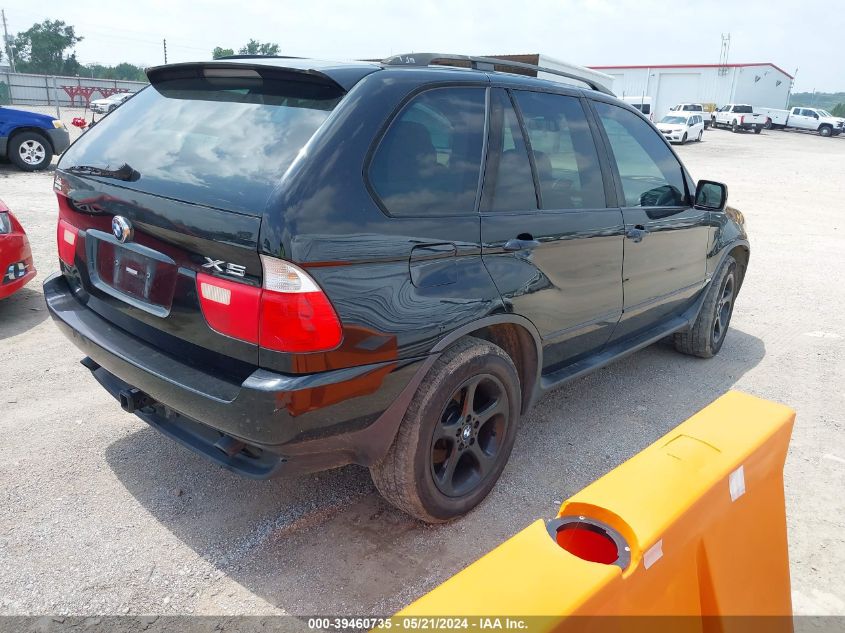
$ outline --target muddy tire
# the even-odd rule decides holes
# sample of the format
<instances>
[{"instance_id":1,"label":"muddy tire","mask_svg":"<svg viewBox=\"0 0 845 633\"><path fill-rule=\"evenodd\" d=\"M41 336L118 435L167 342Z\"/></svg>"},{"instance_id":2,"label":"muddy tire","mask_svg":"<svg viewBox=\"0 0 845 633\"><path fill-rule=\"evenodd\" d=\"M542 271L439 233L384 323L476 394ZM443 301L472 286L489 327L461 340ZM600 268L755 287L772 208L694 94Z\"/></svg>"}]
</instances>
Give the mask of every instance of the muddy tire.
<instances>
[{"instance_id":1,"label":"muddy tire","mask_svg":"<svg viewBox=\"0 0 845 633\"><path fill-rule=\"evenodd\" d=\"M501 348L485 340L466 336L444 352L431 368L419 387L406 412L393 443L385 457L370 468L373 483L385 499L408 514L428 523L444 522L467 513L484 499L496 483L508 460L514 441L521 408L520 382L512 360Z\"/></svg>"}]
</instances>

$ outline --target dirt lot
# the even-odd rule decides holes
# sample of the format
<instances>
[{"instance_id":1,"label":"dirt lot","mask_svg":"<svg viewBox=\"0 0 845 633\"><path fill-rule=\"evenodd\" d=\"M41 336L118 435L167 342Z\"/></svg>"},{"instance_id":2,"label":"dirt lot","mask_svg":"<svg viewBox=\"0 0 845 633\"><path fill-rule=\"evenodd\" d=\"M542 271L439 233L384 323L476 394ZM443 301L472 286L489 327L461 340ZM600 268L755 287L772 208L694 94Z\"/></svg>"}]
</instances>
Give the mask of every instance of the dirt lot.
<instances>
[{"instance_id":1,"label":"dirt lot","mask_svg":"<svg viewBox=\"0 0 845 633\"><path fill-rule=\"evenodd\" d=\"M658 344L547 396L523 421L511 461L493 494L471 515L443 527L425 527L389 507L374 491L365 468L351 467L312 476L259 482L244 480L204 461L121 410L78 363L81 354L58 333L47 316L38 282L55 269L55 200L51 190L52 173L24 174L0 164L0 194L29 230L40 278L0 307L0 449L0 614L315 614L392 613L538 517L552 517L560 501L608 471L731 387L790 404L799 412L785 474L794 603L799 613L845 614L845 494L845 318L845 171L845 140L774 131L759 135L706 131L704 142L678 148L694 176L728 182L731 203L746 213L752 244L750 268L723 351L709 362L684 356Z\"/></svg>"}]
</instances>

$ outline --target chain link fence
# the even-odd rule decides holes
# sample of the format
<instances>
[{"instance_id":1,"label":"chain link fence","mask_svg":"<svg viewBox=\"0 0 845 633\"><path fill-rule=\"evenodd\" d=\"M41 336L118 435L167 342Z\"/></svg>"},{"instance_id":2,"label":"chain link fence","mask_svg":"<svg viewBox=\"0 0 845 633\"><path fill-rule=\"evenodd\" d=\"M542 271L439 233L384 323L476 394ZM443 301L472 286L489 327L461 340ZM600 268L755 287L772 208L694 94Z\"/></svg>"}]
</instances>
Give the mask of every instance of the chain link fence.
<instances>
[{"instance_id":1,"label":"chain link fence","mask_svg":"<svg viewBox=\"0 0 845 633\"><path fill-rule=\"evenodd\" d=\"M100 117L90 110L90 102L121 92L136 92L148 84L142 82L62 76L41 75L22 73L0 72L0 105L43 114L62 120L70 131L72 139L82 132L72 124L73 119L81 117L89 121Z\"/></svg>"}]
</instances>

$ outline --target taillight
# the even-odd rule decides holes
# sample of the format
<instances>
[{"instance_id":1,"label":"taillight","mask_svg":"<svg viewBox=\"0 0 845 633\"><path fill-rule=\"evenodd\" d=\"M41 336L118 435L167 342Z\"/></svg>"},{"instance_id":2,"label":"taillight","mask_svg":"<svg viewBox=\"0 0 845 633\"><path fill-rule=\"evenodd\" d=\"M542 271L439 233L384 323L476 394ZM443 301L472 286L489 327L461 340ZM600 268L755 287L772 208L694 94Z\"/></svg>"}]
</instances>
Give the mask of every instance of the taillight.
<instances>
[{"instance_id":1,"label":"taillight","mask_svg":"<svg viewBox=\"0 0 845 633\"><path fill-rule=\"evenodd\" d=\"M208 324L220 333L276 351L302 353L325 351L336 347L342 340L341 324L327 296L307 273L291 263L261 255L264 283L261 289L243 283L226 280L199 272L197 279L201 307Z\"/></svg>"},{"instance_id":2,"label":"taillight","mask_svg":"<svg viewBox=\"0 0 845 633\"><path fill-rule=\"evenodd\" d=\"M744 116L741 116L740 120L740 124L744 124Z\"/></svg>"},{"instance_id":3,"label":"taillight","mask_svg":"<svg viewBox=\"0 0 845 633\"><path fill-rule=\"evenodd\" d=\"M313 352L333 349L341 342L342 334L340 321L328 298L311 277L297 266L281 260L261 255L264 290L261 301L261 312L259 330L259 343L261 347L282 352Z\"/></svg>"},{"instance_id":4,"label":"taillight","mask_svg":"<svg viewBox=\"0 0 845 633\"><path fill-rule=\"evenodd\" d=\"M57 227L57 238L58 252L60 260L69 266L73 266L75 257L76 247L76 243L78 236L78 229L65 220L59 219Z\"/></svg>"},{"instance_id":5,"label":"taillight","mask_svg":"<svg viewBox=\"0 0 845 633\"><path fill-rule=\"evenodd\" d=\"M213 329L232 337L254 343L258 343L258 319L262 289L242 283L225 280L198 272L197 277L201 309L206 320Z\"/></svg>"}]
</instances>

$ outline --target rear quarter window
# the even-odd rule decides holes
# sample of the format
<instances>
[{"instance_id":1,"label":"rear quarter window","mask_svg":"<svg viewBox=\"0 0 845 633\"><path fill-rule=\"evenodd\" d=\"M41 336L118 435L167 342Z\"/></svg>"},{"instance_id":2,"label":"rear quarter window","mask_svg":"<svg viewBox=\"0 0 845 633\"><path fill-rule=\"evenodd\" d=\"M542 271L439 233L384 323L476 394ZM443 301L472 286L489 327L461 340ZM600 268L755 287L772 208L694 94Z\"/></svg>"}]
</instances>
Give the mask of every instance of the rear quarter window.
<instances>
[{"instance_id":1,"label":"rear quarter window","mask_svg":"<svg viewBox=\"0 0 845 633\"><path fill-rule=\"evenodd\" d=\"M445 87L430 89L414 97L391 123L377 147L369 168L369 183L389 215L404 216L430 216L474 213L480 176L485 117L485 89L481 87Z\"/></svg>"}]
</instances>

